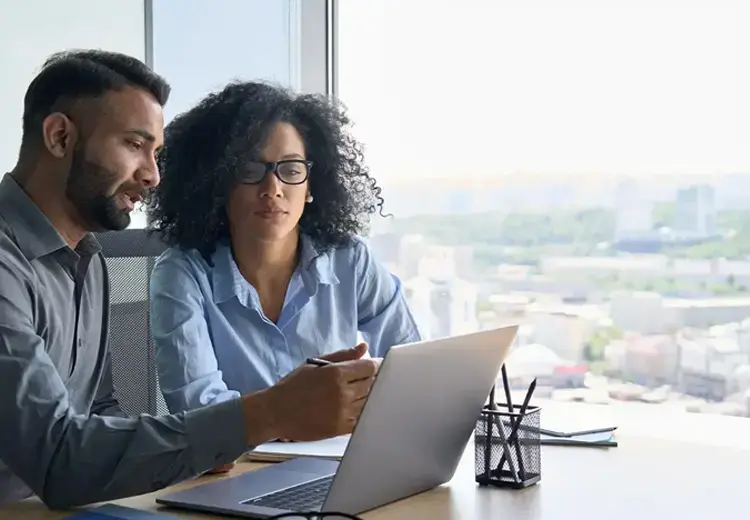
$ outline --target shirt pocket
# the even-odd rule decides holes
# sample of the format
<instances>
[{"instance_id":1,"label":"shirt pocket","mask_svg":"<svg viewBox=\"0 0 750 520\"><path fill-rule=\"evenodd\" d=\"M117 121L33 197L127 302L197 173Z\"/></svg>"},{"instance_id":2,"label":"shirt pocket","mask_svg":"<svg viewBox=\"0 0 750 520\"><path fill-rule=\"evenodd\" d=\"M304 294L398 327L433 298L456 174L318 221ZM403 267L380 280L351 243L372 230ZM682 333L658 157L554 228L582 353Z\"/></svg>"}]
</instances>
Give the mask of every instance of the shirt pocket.
<instances>
[{"instance_id":1,"label":"shirt pocket","mask_svg":"<svg viewBox=\"0 0 750 520\"><path fill-rule=\"evenodd\" d=\"M330 309L322 309L318 306L308 306L299 313L295 320L285 331L290 350L299 352L302 358L316 357L340 350L354 347L357 343L356 313L353 308L348 314L345 310Z\"/></svg>"}]
</instances>

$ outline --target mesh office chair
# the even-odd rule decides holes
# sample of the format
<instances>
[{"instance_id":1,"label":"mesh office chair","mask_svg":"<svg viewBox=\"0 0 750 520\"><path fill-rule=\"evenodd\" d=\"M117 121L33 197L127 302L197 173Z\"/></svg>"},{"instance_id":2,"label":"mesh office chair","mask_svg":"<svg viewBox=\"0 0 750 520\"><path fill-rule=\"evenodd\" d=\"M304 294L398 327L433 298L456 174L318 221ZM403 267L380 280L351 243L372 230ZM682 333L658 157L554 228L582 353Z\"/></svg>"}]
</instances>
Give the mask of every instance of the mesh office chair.
<instances>
[{"instance_id":1,"label":"mesh office chair","mask_svg":"<svg viewBox=\"0 0 750 520\"><path fill-rule=\"evenodd\" d=\"M124 410L131 415L148 414L166 414L168 410L159 387L155 360L154 345L149 326L149 280L156 259L167 247L157 234L149 235L145 229L129 229L123 231L96 234L108 266L111 284L110 345L115 394Z\"/></svg>"}]
</instances>

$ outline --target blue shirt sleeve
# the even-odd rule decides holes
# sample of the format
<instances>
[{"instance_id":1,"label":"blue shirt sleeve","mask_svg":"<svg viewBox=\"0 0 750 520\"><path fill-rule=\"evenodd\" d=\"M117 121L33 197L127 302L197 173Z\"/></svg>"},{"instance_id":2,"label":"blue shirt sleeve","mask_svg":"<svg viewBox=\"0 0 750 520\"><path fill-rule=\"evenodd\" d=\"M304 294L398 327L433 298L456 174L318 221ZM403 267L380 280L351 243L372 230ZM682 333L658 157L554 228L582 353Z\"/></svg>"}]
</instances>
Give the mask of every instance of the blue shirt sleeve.
<instances>
[{"instance_id":1,"label":"blue shirt sleeve","mask_svg":"<svg viewBox=\"0 0 750 520\"><path fill-rule=\"evenodd\" d=\"M389 348L395 345L421 340L416 322L406 301L401 282L398 277L389 272L375 257L364 242L359 241L356 245L355 263L358 306L358 328L369 345L370 354L374 357L383 357Z\"/></svg>"},{"instance_id":2,"label":"blue shirt sleeve","mask_svg":"<svg viewBox=\"0 0 750 520\"><path fill-rule=\"evenodd\" d=\"M226 401L239 396L239 392L229 389L223 380L214 351L204 310L204 295L189 263L180 250L170 250L157 260L150 281L151 330L154 339L160 386L169 410L173 413L198 408L209 404Z\"/></svg>"}]
</instances>

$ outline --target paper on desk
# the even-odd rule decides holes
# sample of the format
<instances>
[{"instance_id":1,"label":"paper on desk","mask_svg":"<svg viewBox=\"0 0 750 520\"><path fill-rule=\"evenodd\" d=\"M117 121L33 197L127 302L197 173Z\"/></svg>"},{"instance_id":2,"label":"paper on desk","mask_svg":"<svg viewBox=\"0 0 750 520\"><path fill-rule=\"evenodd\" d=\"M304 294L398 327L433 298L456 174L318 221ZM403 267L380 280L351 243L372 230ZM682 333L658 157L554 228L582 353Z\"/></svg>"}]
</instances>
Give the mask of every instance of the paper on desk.
<instances>
[{"instance_id":1,"label":"paper on desk","mask_svg":"<svg viewBox=\"0 0 750 520\"><path fill-rule=\"evenodd\" d=\"M278 462L299 457L309 457L339 460L342 458L350 437L350 434L336 437L319 441L309 442L270 442L259 445L255 449L244 454L241 460L248 461Z\"/></svg>"},{"instance_id":2,"label":"paper on desk","mask_svg":"<svg viewBox=\"0 0 750 520\"><path fill-rule=\"evenodd\" d=\"M542 434L540 436L540 441L541 445L563 446L581 446L604 447L616 447L618 444L614 436L614 431L601 432L585 434L567 437L553 436Z\"/></svg>"},{"instance_id":3,"label":"paper on desk","mask_svg":"<svg viewBox=\"0 0 750 520\"><path fill-rule=\"evenodd\" d=\"M582 411L576 408L567 408L550 407L546 409L542 408L541 421L541 428L550 432L556 432L562 436L579 436L580 432L595 430L602 430L613 431L617 429L617 424L612 417L611 411L598 409L597 408L596 413L582 413Z\"/></svg>"}]
</instances>

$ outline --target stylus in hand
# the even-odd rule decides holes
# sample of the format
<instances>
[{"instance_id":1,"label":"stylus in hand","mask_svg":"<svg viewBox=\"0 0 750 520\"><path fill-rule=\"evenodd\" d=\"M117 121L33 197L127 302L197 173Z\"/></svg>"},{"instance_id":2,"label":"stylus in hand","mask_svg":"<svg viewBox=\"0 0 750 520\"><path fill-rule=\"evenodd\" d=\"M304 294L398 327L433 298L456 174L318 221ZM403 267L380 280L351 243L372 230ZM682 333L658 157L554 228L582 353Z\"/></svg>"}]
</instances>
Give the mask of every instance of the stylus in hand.
<instances>
[{"instance_id":1,"label":"stylus in hand","mask_svg":"<svg viewBox=\"0 0 750 520\"><path fill-rule=\"evenodd\" d=\"M307 358L306 363L312 365L321 367L324 366L332 365L334 363L333 362L318 358Z\"/></svg>"}]
</instances>

